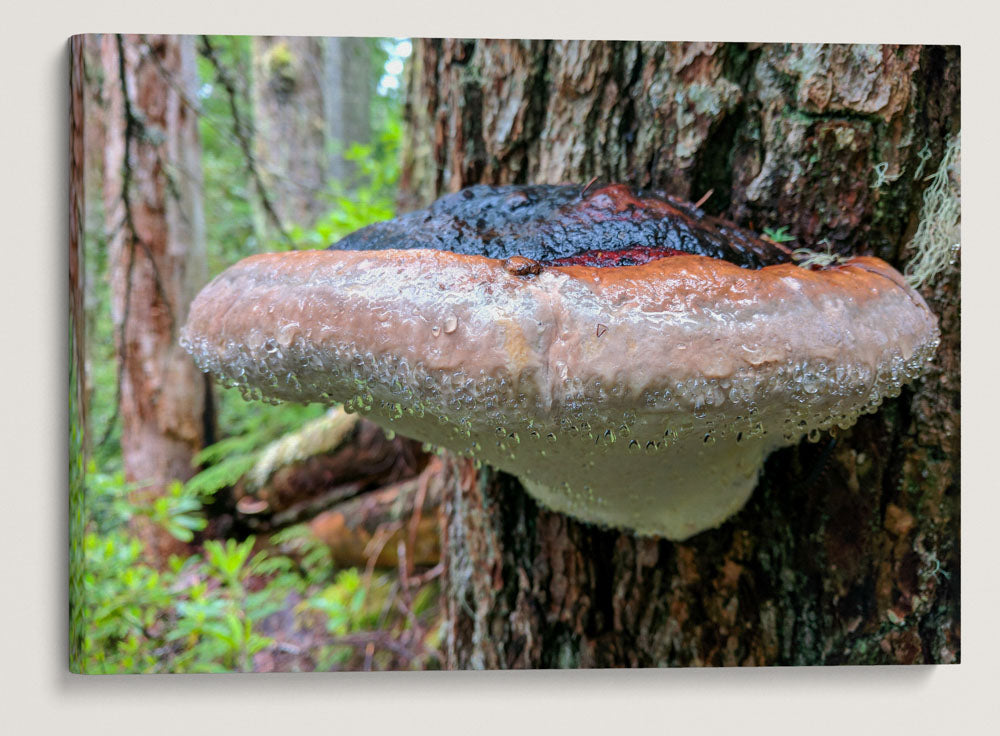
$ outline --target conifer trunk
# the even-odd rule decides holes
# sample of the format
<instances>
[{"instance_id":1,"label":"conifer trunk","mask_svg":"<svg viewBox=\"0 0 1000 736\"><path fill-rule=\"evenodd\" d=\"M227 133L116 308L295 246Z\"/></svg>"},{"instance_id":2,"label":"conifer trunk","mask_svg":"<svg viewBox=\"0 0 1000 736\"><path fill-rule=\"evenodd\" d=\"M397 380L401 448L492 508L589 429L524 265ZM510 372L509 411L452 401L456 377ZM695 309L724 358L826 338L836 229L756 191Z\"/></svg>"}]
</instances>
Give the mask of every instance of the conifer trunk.
<instances>
[{"instance_id":1,"label":"conifer trunk","mask_svg":"<svg viewBox=\"0 0 1000 736\"><path fill-rule=\"evenodd\" d=\"M262 36L253 38L253 101L256 130L255 154L265 186L272 197L275 211L283 227L295 224L305 227L312 225L325 208L322 196L327 180L326 126L323 90L323 39L306 37ZM258 217L261 231L275 237L274 223L266 223L262 212Z\"/></svg>"},{"instance_id":2,"label":"conifer trunk","mask_svg":"<svg viewBox=\"0 0 1000 736\"><path fill-rule=\"evenodd\" d=\"M177 333L186 320L188 305L206 278L205 243L200 148L196 112L192 105L197 89L193 36L122 36L108 35L103 38L104 97L107 102L104 197L119 383L119 415L122 427L122 457L126 480L138 484L133 499L147 507L175 480L185 480L193 474L192 458L205 442L207 381L177 342ZM164 564L171 553L183 553L184 545L144 517L136 516L133 523L152 564Z\"/></svg>"},{"instance_id":3,"label":"conifer trunk","mask_svg":"<svg viewBox=\"0 0 1000 736\"><path fill-rule=\"evenodd\" d=\"M927 375L848 431L773 453L747 507L723 525L679 544L604 530L540 509L512 477L454 463L453 493L447 500L447 665L456 668L905 663L959 661L959 272L956 264L921 291L941 322L942 344ZM694 201L710 194L703 208L757 230L785 228L797 245L844 254L873 253L902 269L918 222L923 189L959 130L959 49L952 47L427 40L416 44L410 72L402 203L409 210L471 183L587 183L592 177L660 189Z\"/></svg>"},{"instance_id":4,"label":"conifer trunk","mask_svg":"<svg viewBox=\"0 0 1000 736\"><path fill-rule=\"evenodd\" d=\"M343 155L353 143L368 143L371 137L369 108L370 56L365 39L274 36L262 36L253 38L253 78L252 93L256 126L255 153L265 187L273 199L274 212L284 228L294 225L309 228L331 207L329 188L332 178L349 190L354 167ZM258 230L265 236L278 237L274 222L268 222L263 211L258 214Z\"/></svg>"}]
</instances>

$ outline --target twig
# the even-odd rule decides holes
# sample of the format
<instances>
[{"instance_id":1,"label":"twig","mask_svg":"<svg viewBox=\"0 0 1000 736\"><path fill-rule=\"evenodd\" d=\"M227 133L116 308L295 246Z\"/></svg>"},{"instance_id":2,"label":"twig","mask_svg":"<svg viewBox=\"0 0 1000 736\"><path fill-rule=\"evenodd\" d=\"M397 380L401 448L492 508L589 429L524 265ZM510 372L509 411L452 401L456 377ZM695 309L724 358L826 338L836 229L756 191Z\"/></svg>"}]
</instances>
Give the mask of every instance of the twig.
<instances>
[{"instance_id":1,"label":"twig","mask_svg":"<svg viewBox=\"0 0 1000 736\"><path fill-rule=\"evenodd\" d=\"M413 574L413 561L422 513L422 508L426 498L431 477L442 466L439 458L433 457L418 479L418 486L413 505L413 513L410 520L407 549L408 555L406 560L407 574Z\"/></svg>"},{"instance_id":2,"label":"twig","mask_svg":"<svg viewBox=\"0 0 1000 736\"><path fill-rule=\"evenodd\" d=\"M357 496L365 485L360 480L335 486L329 491L289 507L273 515L269 521L269 526L273 528L280 528L301 522L307 519L315 517L320 513L343 501Z\"/></svg>"},{"instance_id":3,"label":"twig","mask_svg":"<svg viewBox=\"0 0 1000 736\"><path fill-rule=\"evenodd\" d=\"M364 577L364 586L365 596L367 597L369 593L372 578L377 560L385 546L391 538L392 534L401 528L402 522L394 522L381 525L376 529L375 533L364 549L363 554L368 560L366 565Z\"/></svg>"},{"instance_id":4,"label":"twig","mask_svg":"<svg viewBox=\"0 0 1000 736\"><path fill-rule=\"evenodd\" d=\"M444 571L444 564L440 562L437 565L416 576L409 577L409 583L415 587L420 587L430 582L440 576Z\"/></svg>"},{"instance_id":5,"label":"twig","mask_svg":"<svg viewBox=\"0 0 1000 736\"><path fill-rule=\"evenodd\" d=\"M407 553L404 543L400 541L397 549L398 563L399 561L400 591L401 595L395 598L396 605L410 625L409 633L411 640L415 640L423 654L433 656L440 660L442 655L437 650L426 643L427 631L414 610L414 603L411 589L418 586L415 579L410 577L404 561L407 557ZM404 631L404 635L408 632Z\"/></svg>"},{"instance_id":6,"label":"twig","mask_svg":"<svg viewBox=\"0 0 1000 736\"><path fill-rule=\"evenodd\" d=\"M411 624L416 625L415 618L412 609L411 581L410 580L406 562L408 554L405 543L401 540L397 543L397 552L398 572L401 584L400 587L400 596L397 597L397 606L401 611L411 622ZM398 604L400 599L402 599L402 605Z\"/></svg>"},{"instance_id":7,"label":"twig","mask_svg":"<svg viewBox=\"0 0 1000 736\"><path fill-rule=\"evenodd\" d=\"M599 176L594 176L584 187L581 192L580 195L581 198L584 197L594 183L598 181Z\"/></svg>"},{"instance_id":8,"label":"twig","mask_svg":"<svg viewBox=\"0 0 1000 736\"><path fill-rule=\"evenodd\" d=\"M416 657L416 653L405 647L390 636L387 632L375 631L343 635L334 639L329 643L333 646L349 646L353 647L360 646L378 645L393 652L407 661L411 661Z\"/></svg>"},{"instance_id":9,"label":"twig","mask_svg":"<svg viewBox=\"0 0 1000 736\"><path fill-rule=\"evenodd\" d=\"M253 180L265 212L275 228L290 247L294 248L295 244L293 240L283 227L260 175L247 130L252 135L251 125L244 120L237 104L237 93L233 82L224 66L217 56L211 41L207 35L201 35L201 49L203 54L213 67L217 79L226 91L233 122L233 131L243 152L247 168Z\"/></svg>"},{"instance_id":10,"label":"twig","mask_svg":"<svg viewBox=\"0 0 1000 736\"><path fill-rule=\"evenodd\" d=\"M703 206L714 193L714 188L707 190L707 192L694 204L694 208L699 209Z\"/></svg>"}]
</instances>

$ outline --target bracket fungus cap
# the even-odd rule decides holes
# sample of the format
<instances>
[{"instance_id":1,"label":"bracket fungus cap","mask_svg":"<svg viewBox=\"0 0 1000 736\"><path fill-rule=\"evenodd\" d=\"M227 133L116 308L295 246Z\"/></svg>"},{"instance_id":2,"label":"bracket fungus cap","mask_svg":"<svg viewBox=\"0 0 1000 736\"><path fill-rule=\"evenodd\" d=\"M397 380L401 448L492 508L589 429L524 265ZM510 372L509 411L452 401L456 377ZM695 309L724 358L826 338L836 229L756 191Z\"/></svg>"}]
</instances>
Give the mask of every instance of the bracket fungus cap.
<instances>
[{"instance_id":1,"label":"bracket fungus cap","mask_svg":"<svg viewBox=\"0 0 1000 736\"><path fill-rule=\"evenodd\" d=\"M922 299L888 263L864 256L818 271L783 263L754 268L703 255L656 257L665 245L654 241L651 259L635 258L635 237L616 243L634 265L550 265L578 257L558 254L544 262L512 252L500 258L428 249L328 250L259 255L243 260L214 279L195 299L181 340L202 367L252 396L278 400L340 402L389 429L470 456L517 476L542 505L586 521L679 540L721 523L745 505L769 452L836 425L845 429L922 372L938 343L937 321ZM734 230L752 257L767 247L751 235ZM640 210L643 219L660 226L662 218Z\"/></svg>"}]
</instances>

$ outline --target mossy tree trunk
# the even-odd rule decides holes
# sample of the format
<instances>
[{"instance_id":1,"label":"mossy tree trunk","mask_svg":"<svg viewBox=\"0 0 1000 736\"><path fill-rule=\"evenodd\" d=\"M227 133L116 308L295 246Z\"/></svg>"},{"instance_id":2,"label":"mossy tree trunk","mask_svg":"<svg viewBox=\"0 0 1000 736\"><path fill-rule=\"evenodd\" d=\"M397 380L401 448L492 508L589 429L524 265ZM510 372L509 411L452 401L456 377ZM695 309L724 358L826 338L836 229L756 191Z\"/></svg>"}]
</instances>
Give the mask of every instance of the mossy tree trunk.
<instances>
[{"instance_id":1,"label":"mossy tree trunk","mask_svg":"<svg viewBox=\"0 0 1000 736\"><path fill-rule=\"evenodd\" d=\"M955 265L922 292L941 321L943 341L928 375L847 432L773 454L747 507L720 527L677 544L589 526L539 508L512 477L486 472L476 475L456 461L454 493L447 503L447 664L454 668L956 662L959 655L959 272ZM409 209L473 183L587 183L592 177L657 188L695 201L710 193L703 208L758 230L785 228L797 245L844 254L872 253L902 268L918 221L923 190L959 129L959 50L953 47L837 46L430 40L416 44L406 110L410 125L403 174L403 205Z\"/></svg>"},{"instance_id":2,"label":"mossy tree trunk","mask_svg":"<svg viewBox=\"0 0 1000 736\"><path fill-rule=\"evenodd\" d=\"M365 39L279 36L262 36L253 38L253 70L252 93L256 130L254 155L265 187L271 197L275 213L282 226L311 227L331 206L329 189L332 178L348 188L355 167L343 156L353 143L367 143L370 139L370 53ZM258 212L258 229L265 237L278 238L275 223L267 221L267 212Z\"/></svg>"},{"instance_id":3,"label":"mossy tree trunk","mask_svg":"<svg viewBox=\"0 0 1000 736\"><path fill-rule=\"evenodd\" d=\"M274 210L283 227L294 224L306 227L311 226L324 210L323 194L327 181L326 125L323 96L323 39L306 37L260 36L253 39L253 84L252 93L256 131L255 156L265 186L273 199ZM260 232L276 238L275 223L266 221L262 211L258 217Z\"/></svg>"}]
</instances>

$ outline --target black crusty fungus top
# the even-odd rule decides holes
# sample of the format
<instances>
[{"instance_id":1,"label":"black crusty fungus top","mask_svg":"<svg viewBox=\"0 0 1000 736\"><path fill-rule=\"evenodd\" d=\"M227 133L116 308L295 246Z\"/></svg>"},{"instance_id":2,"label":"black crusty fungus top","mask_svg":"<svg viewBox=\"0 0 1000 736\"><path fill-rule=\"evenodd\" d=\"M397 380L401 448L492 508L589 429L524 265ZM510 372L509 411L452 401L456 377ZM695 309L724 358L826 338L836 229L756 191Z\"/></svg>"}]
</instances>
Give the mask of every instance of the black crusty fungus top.
<instances>
[{"instance_id":1,"label":"black crusty fungus top","mask_svg":"<svg viewBox=\"0 0 1000 736\"><path fill-rule=\"evenodd\" d=\"M699 208L658 191L634 189L620 183L594 188L561 185L513 186L476 185L438 199L430 207L365 227L341 239L330 248L340 250L431 249L503 259L521 255L546 265L629 266L683 253L701 255L725 260L745 268L756 269L791 260L789 250L721 219L705 215Z\"/></svg>"}]
</instances>

